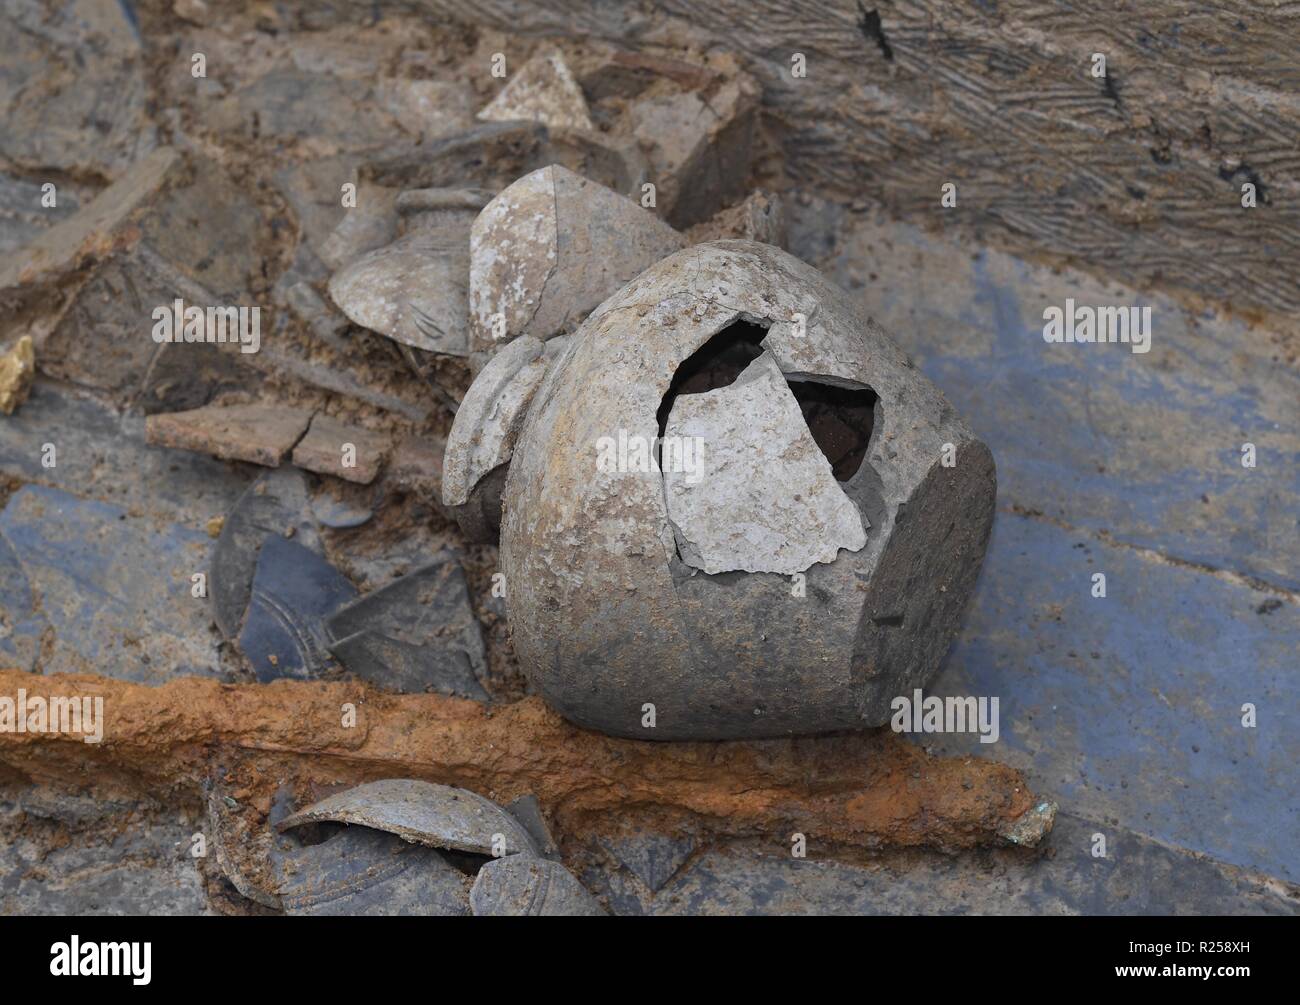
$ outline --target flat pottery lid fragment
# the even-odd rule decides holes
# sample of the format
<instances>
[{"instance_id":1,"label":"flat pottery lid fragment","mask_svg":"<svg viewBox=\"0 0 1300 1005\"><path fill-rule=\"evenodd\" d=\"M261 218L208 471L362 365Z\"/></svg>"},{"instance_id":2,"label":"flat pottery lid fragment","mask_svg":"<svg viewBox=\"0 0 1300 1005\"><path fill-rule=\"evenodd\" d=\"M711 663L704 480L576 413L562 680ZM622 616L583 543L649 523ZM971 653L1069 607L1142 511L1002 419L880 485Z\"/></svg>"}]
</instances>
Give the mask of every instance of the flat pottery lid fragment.
<instances>
[{"instance_id":1,"label":"flat pottery lid fragment","mask_svg":"<svg viewBox=\"0 0 1300 1005\"><path fill-rule=\"evenodd\" d=\"M505 855L521 854L536 855L537 851L525 829L503 809L484 797L464 789L410 779L388 779L364 784L327 798L291 815L276 826L282 831L305 824L326 821L357 824L396 834L408 841L429 846L486 855L496 854L502 848Z\"/></svg>"}]
</instances>

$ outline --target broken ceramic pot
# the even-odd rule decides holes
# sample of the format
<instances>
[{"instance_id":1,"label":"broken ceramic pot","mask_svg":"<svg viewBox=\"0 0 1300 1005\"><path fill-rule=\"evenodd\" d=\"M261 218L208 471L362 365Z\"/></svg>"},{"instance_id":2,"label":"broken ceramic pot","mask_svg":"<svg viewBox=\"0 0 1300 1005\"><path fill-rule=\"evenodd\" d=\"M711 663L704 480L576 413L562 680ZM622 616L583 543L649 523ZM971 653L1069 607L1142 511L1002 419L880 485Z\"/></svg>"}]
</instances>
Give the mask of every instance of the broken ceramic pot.
<instances>
[{"instance_id":1,"label":"broken ceramic pot","mask_svg":"<svg viewBox=\"0 0 1300 1005\"><path fill-rule=\"evenodd\" d=\"M468 914L468 878L435 849L409 842L383 829L326 822L315 828L310 841L299 840L300 832L278 833L274 825L286 818L289 791L284 785L275 793L267 819L232 797L217 772L206 783L209 828L219 869L241 895L265 906L292 915L461 916Z\"/></svg>"},{"instance_id":2,"label":"broken ceramic pot","mask_svg":"<svg viewBox=\"0 0 1300 1005\"><path fill-rule=\"evenodd\" d=\"M512 803L510 812L469 790L409 779L390 779L358 785L291 814L285 815L286 788L277 791L265 823L229 796L216 776L208 784L209 818L221 871L244 896L289 914L439 915L518 916L595 916L607 913L561 862L536 799L527 795ZM314 843L297 839L307 824L322 832ZM469 877L478 870L471 890Z\"/></svg>"},{"instance_id":3,"label":"broken ceramic pot","mask_svg":"<svg viewBox=\"0 0 1300 1005\"><path fill-rule=\"evenodd\" d=\"M812 268L771 246L741 240L690 247L652 266L595 310L544 376L516 440L504 494L501 551L512 637L521 665L549 704L580 725L644 739L703 739L803 734L880 725L889 719L891 699L931 681L955 632L982 562L994 511L995 475L991 453L885 332Z\"/></svg>"},{"instance_id":4,"label":"broken ceramic pot","mask_svg":"<svg viewBox=\"0 0 1300 1005\"><path fill-rule=\"evenodd\" d=\"M353 322L420 350L454 356L467 356L470 350L466 326L470 228L478 214L491 199L491 193L475 189L422 189L403 192L395 204L403 225L404 235L391 244L368 253L337 272L328 285L331 298Z\"/></svg>"}]
</instances>

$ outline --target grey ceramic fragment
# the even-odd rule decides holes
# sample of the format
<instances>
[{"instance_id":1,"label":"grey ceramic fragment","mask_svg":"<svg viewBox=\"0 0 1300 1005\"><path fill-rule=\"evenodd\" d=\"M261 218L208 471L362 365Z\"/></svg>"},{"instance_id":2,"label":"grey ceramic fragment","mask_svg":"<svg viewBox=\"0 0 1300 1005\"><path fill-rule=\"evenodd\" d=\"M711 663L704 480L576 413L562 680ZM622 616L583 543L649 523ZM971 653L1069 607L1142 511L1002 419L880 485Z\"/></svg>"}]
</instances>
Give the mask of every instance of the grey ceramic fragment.
<instances>
[{"instance_id":1,"label":"grey ceramic fragment","mask_svg":"<svg viewBox=\"0 0 1300 1005\"><path fill-rule=\"evenodd\" d=\"M468 914L465 877L434 849L411 844L392 834L366 827L344 827L323 842L302 847L286 859L279 897L286 914L316 916L456 916Z\"/></svg>"},{"instance_id":2,"label":"grey ceramic fragment","mask_svg":"<svg viewBox=\"0 0 1300 1005\"><path fill-rule=\"evenodd\" d=\"M226 640L234 640L239 634L251 595L254 576L263 543L271 536L290 536L301 546L318 553L321 549L319 535L308 498L306 476L296 469L285 467L266 472L244 492L224 521L210 564L209 585L214 619Z\"/></svg>"},{"instance_id":3,"label":"grey ceramic fragment","mask_svg":"<svg viewBox=\"0 0 1300 1005\"><path fill-rule=\"evenodd\" d=\"M272 535L263 542L254 577L250 602L238 644L260 682L286 677L311 678L318 676L330 666L325 620L357 595L350 582L321 556L287 538Z\"/></svg>"},{"instance_id":4,"label":"grey ceramic fragment","mask_svg":"<svg viewBox=\"0 0 1300 1005\"><path fill-rule=\"evenodd\" d=\"M531 336L521 336L493 355L475 379L456 414L444 455L442 478L442 500L469 540L495 542L500 524L502 491L515 443L535 393L548 367L561 355L570 340L564 335L543 342Z\"/></svg>"},{"instance_id":5,"label":"grey ceramic fragment","mask_svg":"<svg viewBox=\"0 0 1300 1005\"><path fill-rule=\"evenodd\" d=\"M486 656L480 626L471 607L463 573L455 553L444 549L431 563L375 590L333 614L328 625L332 651L348 669L363 678L393 691L416 693L430 690L485 701L488 697L479 680L486 671Z\"/></svg>"},{"instance_id":6,"label":"grey ceramic fragment","mask_svg":"<svg viewBox=\"0 0 1300 1005\"><path fill-rule=\"evenodd\" d=\"M600 844L631 871L653 894L666 885L692 855L696 847L694 839L688 835L679 837L643 832L632 835L601 839Z\"/></svg>"},{"instance_id":7,"label":"grey ceramic fragment","mask_svg":"<svg viewBox=\"0 0 1300 1005\"><path fill-rule=\"evenodd\" d=\"M488 472L509 461L517 435L533 393L539 385L547 364L545 353L548 343L531 336L521 336L501 349L484 367L475 379L457 411L444 453L441 496L446 507L458 507L467 503L474 488Z\"/></svg>"},{"instance_id":8,"label":"grey ceramic fragment","mask_svg":"<svg viewBox=\"0 0 1300 1005\"><path fill-rule=\"evenodd\" d=\"M545 858L559 860L559 851L538 801L534 795L528 794L514 800L505 807L525 828L529 832L540 855Z\"/></svg>"},{"instance_id":9,"label":"grey ceramic fragment","mask_svg":"<svg viewBox=\"0 0 1300 1005\"><path fill-rule=\"evenodd\" d=\"M408 841L429 846L484 855L537 854L526 830L502 808L485 798L467 790L413 779L388 779L360 785L325 799L293 814L278 824L277 829L283 831L308 823L327 821L356 824L394 833Z\"/></svg>"},{"instance_id":10,"label":"grey ceramic fragment","mask_svg":"<svg viewBox=\"0 0 1300 1005\"><path fill-rule=\"evenodd\" d=\"M679 395L667 419L666 439L692 443L698 452L696 471L665 463L663 473L669 514L683 562L711 574L736 571L794 575L816 563L834 562L841 549L857 552L867 543L863 517L835 479L830 464L817 447L786 380L769 354L762 354L730 385L704 393Z\"/></svg>"},{"instance_id":11,"label":"grey ceramic fragment","mask_svg":"<svg viewBox=\"0 0 1300 1005\"><path fill-rule=\"evenodd\" d=\"M479 872L470 893L470 906L475 916L603 916L607 913L573 875L560 863L544 859L510 856L488 862Z\"/></svg>"},{"instance_id":12,"label":"grey ceramic fragment","mask_svg":"<svg viewBox=\"0 0 1300 1005\"><path fill-rule=\"evenodd\" d=\"M395 207L399 192L394 188L363 181L357 184L356 206L346 209L342 218L321 244L319 254L321 261L332 269L339 269L363 255L388 245L398 237L398 220Z\"/></svg>"},{"instance_id":13,"label":"grey ceramic fragment","mask_svg":"<svg viewBox=\"0 0 1300 1005\"><path fill-rule=\"evenodd\" d=\"M489 701L489 695L474 674L466 655L460 650L434 650L409 644L375 631L364 630L330 644L331 652L347 669L358 677L386 690L401 693L420 693L431 692L483 702Z\"/></svg>"}]
</instances>

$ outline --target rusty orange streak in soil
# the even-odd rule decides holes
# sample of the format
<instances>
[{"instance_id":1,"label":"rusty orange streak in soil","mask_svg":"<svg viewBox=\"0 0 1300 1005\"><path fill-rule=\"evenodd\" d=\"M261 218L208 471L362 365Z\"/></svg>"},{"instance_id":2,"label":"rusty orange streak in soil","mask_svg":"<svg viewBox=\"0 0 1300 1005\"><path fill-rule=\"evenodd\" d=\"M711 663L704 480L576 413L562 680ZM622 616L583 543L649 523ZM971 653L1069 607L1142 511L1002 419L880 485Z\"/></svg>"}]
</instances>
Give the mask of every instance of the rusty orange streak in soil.
<instances>
[{"instance_id":1,"label":"rusty orange streak in soil","mask_svg":"<svg viewBox=\"0 0 1300 1005\"><path fill-rule=\"evenodd\" d=\"M661 743L613 738L572 726L534 697L497 707L433 695L391 695L355 683L279 682L269 685L227 684L189 677L154 687L87 675L38 676L18 671L0 671L0 695L103 697L103 742L87 745L79 735L0 732L0 760L36 780L81 787L91 784L146 792L167 799L195 799L205 779L216 770L241 800L265 811L275 787L288 782L303 800L358 782L387 777L410 777L463 786L503 802L531 791L566 836L612 829L616 820L663 830L686 828L720 837L761 840L787 846L792 831L807 834L810 849L859 850L925 846L953 849L993 843L1035 802L1019 772L992 761L932 757L888 731L804 739ZM356 706L356 726L343 726L345 705Z\"/></svg>"}]
</instances>

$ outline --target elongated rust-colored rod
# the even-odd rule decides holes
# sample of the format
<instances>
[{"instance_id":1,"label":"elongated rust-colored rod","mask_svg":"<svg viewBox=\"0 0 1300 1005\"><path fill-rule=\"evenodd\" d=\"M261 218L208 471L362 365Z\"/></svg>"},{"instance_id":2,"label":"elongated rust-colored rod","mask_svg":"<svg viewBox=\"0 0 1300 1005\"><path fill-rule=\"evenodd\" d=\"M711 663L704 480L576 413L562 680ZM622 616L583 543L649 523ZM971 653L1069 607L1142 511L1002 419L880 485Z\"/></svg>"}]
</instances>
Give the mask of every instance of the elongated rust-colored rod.
<instances>
[{"instance_id":1,"label":"elongated rust-colored rod","mask_svg":"<svg viewBox=\"0 0 1300 1005\"><path fill-rule=\"evenodd\" d=\"M145 792L164 798L193 797L215 767L255 805L267 805L273 788L287 782L304 798L343 785L386 777L409 777L462 786L503 802L528 792L536 796L563 834L583 834L627 821L666 831L684 827L721 837L764 840L788 850L793 832L805 834L810 851L926 846L953 849L1015 840L1031 844L1051 822L1033 823L1035 801L1018 771L986 760L933 757L890 732L783 740L657 743L608 737L571 726L536 698L498 707L432 695L391 695L354 683L280 682L268 685L231 685L189 677L153 687L88 675L41 676L0 670L1 696L103 698L103 741L87 744L80 735L0 732L0 760L36 780L80 786L94 784ZM352 707L356 725L344 725Z\"/></svg>"}]
</instances>

